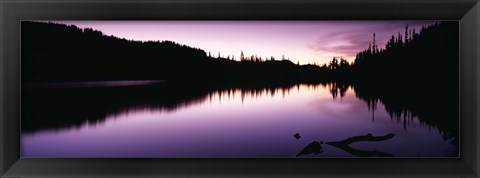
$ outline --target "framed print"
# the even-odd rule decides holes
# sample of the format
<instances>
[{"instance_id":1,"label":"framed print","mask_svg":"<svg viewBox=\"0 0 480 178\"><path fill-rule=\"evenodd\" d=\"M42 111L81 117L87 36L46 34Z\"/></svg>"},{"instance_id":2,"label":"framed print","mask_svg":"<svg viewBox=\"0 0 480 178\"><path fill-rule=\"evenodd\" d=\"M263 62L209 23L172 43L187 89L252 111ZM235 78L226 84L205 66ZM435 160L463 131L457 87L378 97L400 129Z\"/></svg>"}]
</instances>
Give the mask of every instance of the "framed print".
<instances>
[{"instance_id":1,"label":"framed print","mask_svg":"<svg viewBox=\"0 0 480 178\"><path fill-rule=\"evenodd\" d=\"M454 1L397 1L387 2L365 1L177 1L120 1L97 0L88 2L68 1L2 1L1 96L1 177L96 176L112 177L123 176L151 176L155 177L182 176L204 177L219 176L354 177L389 176L475 177L479 175L478 132L479 4L476 0Z\"/></svg>"},{"instance_id":2,"label":"framed print","mask_svg":"<svg viewBox=\"0 0 480 178\"><path fill-rule=\"evenodd\" d=\"M459 23L455 21L378 21L48 21L21 21L21 82L22 92L21 157L28 158L263 158L422 157L459 158L458 66L459 56ZM430 88L438 84L445 85L435 91ZM438 103L437 96L442 96L442 104ZM184 44L195 44L195 48Z\"/></svg>"}]
</instances>

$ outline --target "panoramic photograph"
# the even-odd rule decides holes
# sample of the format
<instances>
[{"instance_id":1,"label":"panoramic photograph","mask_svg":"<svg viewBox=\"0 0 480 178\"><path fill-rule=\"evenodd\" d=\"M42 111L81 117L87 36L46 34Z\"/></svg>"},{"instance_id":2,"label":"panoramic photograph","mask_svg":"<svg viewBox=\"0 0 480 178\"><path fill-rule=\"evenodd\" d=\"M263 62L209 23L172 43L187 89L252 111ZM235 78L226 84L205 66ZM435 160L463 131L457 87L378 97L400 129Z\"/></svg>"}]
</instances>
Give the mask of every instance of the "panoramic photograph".
<instances>
[{"instance_id":1,"label":"panoramic photograph","mask_svg":"<svg viewBox=\"0 0 480 178\"><path fill-rule=\"evenodd\" d=\"M369 21L21 21L21 156L25 158L294 158L359 158L368 157L391 158L459 158L459 21L410 20Z\"/></svg>"}]
</instances>

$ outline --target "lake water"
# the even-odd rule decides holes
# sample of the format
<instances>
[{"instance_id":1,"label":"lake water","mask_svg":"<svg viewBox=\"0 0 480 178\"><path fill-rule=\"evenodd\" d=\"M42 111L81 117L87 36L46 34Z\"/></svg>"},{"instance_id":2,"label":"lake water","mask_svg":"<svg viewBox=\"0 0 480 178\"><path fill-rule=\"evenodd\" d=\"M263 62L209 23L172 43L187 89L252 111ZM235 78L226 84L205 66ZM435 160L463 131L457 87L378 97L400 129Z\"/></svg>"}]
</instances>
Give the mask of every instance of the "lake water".
<instances>
[{"instance_id":1,"label":"lake water","mask_svg":"<svg viewBox=\"0 0 480 178\"><path fill-rule=\"evenodd\" d=\"M162 83L154 84L148 83L142 86L103 86L84 87L77 85L70 87L32 89L22 93L22 119L21 152L23 157L116 157L195 158L280 158L307 157L350 157L384 155L399 157L458 157L458 146L452 143L453 138L430 122L423 122L421 118L407 111L399 117L387 110L381 100L371 103L358 98L358 94L352 86L344 86L338 94L334 84L295 84L283 86L255 87L219 87L214 89L203 87L169 87ZM340 141L357 136L376 137L388 135L393 136L386 139L357 141L343 147L337 147L327 143Z\"/></svg>"}]
</instances>

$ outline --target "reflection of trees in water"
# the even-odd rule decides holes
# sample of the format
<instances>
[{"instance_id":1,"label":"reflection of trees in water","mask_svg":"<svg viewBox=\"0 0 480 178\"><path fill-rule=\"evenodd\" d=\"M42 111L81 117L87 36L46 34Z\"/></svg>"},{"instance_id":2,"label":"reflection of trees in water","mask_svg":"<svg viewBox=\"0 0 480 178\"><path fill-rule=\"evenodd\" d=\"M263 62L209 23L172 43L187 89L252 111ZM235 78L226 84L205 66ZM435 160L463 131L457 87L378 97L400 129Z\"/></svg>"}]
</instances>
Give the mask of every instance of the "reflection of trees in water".
<instances>
[{"instance_id":1,"label":"reflection of trees in water","mask_svg":"<svg viewBox=\"0 0 480 178\"><path fill-rule=\"evenodd\" d=\"M408 131L408 126L416 120L421 124L424 124L438 129L446 141L451 139L451 143L458 146L459 122L458 97L451 87L440 89L431 89L427 87L415 89L408 89L403 86L396 86L396 89L391 89L394 87L384 87L364 85L355 85L354 87L355 93L357 98L367 103L367 105L372 111L372 118L378 103L381 102L385 108L391 119L402 123L405 131Z\"/></svg>"},{"instance_id":2,"label":"reflection of trees in water","mask_svg":"<svg viewBox=\"0 0 480 178\"><path fill-rule=\"evenodd\" d=\"M117 116L135 111L144 110L159 112L174 112L180 109L207 102L212 102L213 98L217 98L221 101L237 95L241 97L242 102L247 98L258 98L264 96L288 95L290 91L294 89L298 90L301 85L296 83L242 84L235 83L227 84L192 84L166 83L166 84L143 86L115 87L68 88L50 89L31 89L23 93L22 102L22 130L27 131L33 131L49 129L58 129L72 127L79 127L86 123L95 125L105 122L105 119L112 116ZM305 84L311 87L317 87L317 84Z\"/></svg>"},{"instance_id":3,"label":"reflection of trees in water","mask_svg":"<svg viewBox=\"0 0 480 178\"><path fill-rule=\"evenodd\" d=\"M437 85L428 86L416 83L416 85L409 85L385 83L355 83L333 82L326 85L333 98L344 97L347 90L353 88L356 98L366 103L368 109L372 114L372 122L375 122L375 112L379 104L383 105L390 118L398 123L402 123L405 131L407 131L409 126L416 120L422 125L426 125L438 129L444 140L450 140L450 143L458 147L459 131L459 121L458 98L457 94L459 89L454 86L445 86L443 85L439 88L432 88Z\"/></svg>"},{"instance_id":4,"label":"reflection of trees in water","mask_svg":"<svg viewBox=\"0 0 480 178\"><path fill-rule=\"evenodd\" d=\"M458 117L450 119L444 117L459 114L453 111L436 109L439 100L426 101L433 107L418 107L418 102L425 102L421 96L412 101L412 96L407 97L406 94L388 94L374 89L340 83L274 83L267 84L263 83L235 84L201 84L191 85L190 84L166 84L146 86L116 87L84 88L37 90L25 92L22 103L22 131L34 131L48 129L56 129L72 127L78 127L86 123L97 124L104 122L107 117L120 115L139 110L148 110L158 112L174 112L180 109L207 102L211 102L215 98L221 101L234 96L241 96L242 103L247 98L258 98L266 96L287 95L293 90L299 90L301 84L314 89L318 87L326 87L331 93L333 98L344 97L348 89L354 89L356 97L366 103L368 108L372 113L372 120L374 121L374 113L380 101L392 119L403 122L405 130L415 117L419 122L439 129L445 139L453 139L452 144L457 143L458 135ZM443 117L434 117L442 114Z\"/></svg>"},{"instance_id":5,"label":"reflection of trees in water","mask_svg":"<svg viewBox=\"0 0 480 178\"><path fill-rule=\"evenodd\" d=\"M349 88L349 85L343 83L335 82L331 82L326 85L331 89L329 89L331 94L334 99L338 97L343 98L345 96L346 92Z\"/></svg>"}]
</instances>

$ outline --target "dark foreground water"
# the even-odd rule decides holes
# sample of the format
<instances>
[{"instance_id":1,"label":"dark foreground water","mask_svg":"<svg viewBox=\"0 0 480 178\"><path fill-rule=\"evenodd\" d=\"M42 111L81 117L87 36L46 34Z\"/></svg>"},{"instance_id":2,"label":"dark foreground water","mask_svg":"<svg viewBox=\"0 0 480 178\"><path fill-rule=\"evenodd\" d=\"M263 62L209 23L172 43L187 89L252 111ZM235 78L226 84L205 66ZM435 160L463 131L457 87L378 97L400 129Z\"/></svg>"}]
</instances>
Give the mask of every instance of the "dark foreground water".
<instances>
[{"instance_id":1,"label":"dark foreground water","mask_svg":"<svg viewBox=\"0 0 480 178\"><path fill-rule=\"evenodd\" d=\"M452 118L435 118L425 121L413 111L403 109L399 114L387 109L382 101L377 99L367 100L351 86L338 87L333 84L295 84L279 86L222 87L188 86L171 86L164 83L140 82L130 87L123 82L118 86L113 83L102 85L97 84L83 86L78 84L46 85L22 91L22 121L21 152L23 157L118 157L229 158L252 157L256 158L273 157L289 158L294 157L366 157L370 156L419 157L458 157L458 146L454 140L459 138L451 131L458 131L458 125L449 125L454 129L442 128L443 120Z\"/></svg>"}]
</instances>

